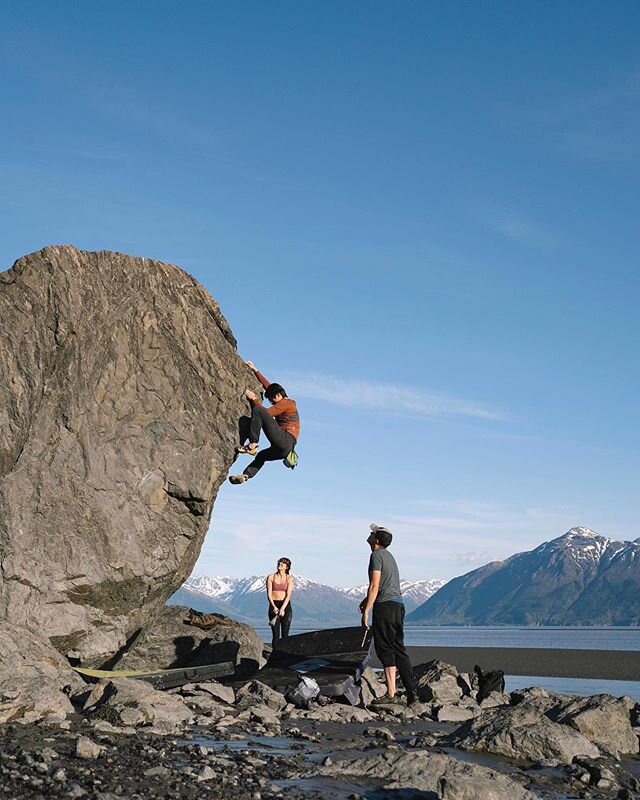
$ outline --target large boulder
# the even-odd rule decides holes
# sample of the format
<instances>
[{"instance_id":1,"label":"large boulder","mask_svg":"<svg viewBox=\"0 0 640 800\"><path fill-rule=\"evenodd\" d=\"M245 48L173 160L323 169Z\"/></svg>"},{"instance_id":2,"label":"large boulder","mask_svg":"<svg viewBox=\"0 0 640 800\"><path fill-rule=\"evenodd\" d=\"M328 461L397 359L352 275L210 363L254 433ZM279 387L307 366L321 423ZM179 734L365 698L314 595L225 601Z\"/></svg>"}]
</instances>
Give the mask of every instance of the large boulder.
<instances>
[{"instance_id":1,"label":"large boulder","mask_svg":"<svg viewBox=\"0 0 640 800\"><path fill-rule=\"evenodd\" d=\"M158 691L144 681L125 678L102 679L93 686L85 701L84 710L90 718L104 720L117 727L134 727L150 726L158 733L172 733L193 720L193 714L181 696L168 692Z\"/></svg>"},{"instance_id":2,"label":"large boulder","mask_svg":"<svg viewBox=\"0 0 640 800\"><path fill-rule=\"evenodd\" d=\"M568 764L577 756L599 757L600 750L583 735L571 727L554 722L544 715L543 710L533 702L523 702L516 706L504 706L488 709L456 730L449 738L450 743L464 750L492 753L522 762Z\"/></svg>"},{"instance_id":3,"label":"large boulder","mask_svg":"<svg viewBox=\"0 0 640 800\"><path fill-rule=\"evenodd\" d=\"M460 701L463 696L471 694L471 688L467 682L459 673L455 666L436 659L423 664L417 665L414 669L414 675L416 679L416 690L420 701L439 705L455 704Z\"/></svg>"},{"instance_id":4,"label":"large boulder","mask_svg":"<svg viewBox=\"0 0 640 800\"><path fill-rule=\"evenodd\" d=\"M236 677L253 674L265 663L262 653L264 645L260 637L252 627L223 616L219 616L219 624L204 630L188 623L189 609L178 606L165 606L155 614L131 648L118 662L115 668L119 670L148 670L198 666L228 661L236 665Z\"/></svg>"},{"instance_id":5,"label":"large boulder","mask_svg":"<svg viewBox=\"0 0 640 800\"><path fill-rule=\"evenodd\" d=\"M548 713L549 717L558 723L571 726L601 749L618 759L623 754L638 754L638 739L632 728L630 714L635 702L629 697L618 698L605 694L592 696L575 698Z\"/></svg>"},{"instance_id":6,"label":"large boulder","mask_svg":"<svg viewBox=\"0 0 640 800\"><path fill-rule=\"evenodd\" d=\"M0 353L0 616L48 637L59 651L96 665L123 646L191 573L208 528L214 500L234 456L239 418L248 409L242 393L257 384L236 352L235 340L216 302L198 282L176 266L111 252L86 252L67 245L47 248L19 260L0 276L0 317L3 326Z\"/></svg>"},{"instance_id":7,"label":"large boulder","mask_svg":"<svg viewBox=\"0 0 640 800\"><path fill-rule=\"evenodd\" d=\"M524 800L535 800L535 795L510 777L495 770L476 764L459 761L449 755L416 751L408 752L394 749L370 756L341 760L318 769L318 774L334 776L353 775L359 780L382 780L386 789L393 790L393 795L410 797L417 796L439 800Z\"/></svg>"}]
</instances>

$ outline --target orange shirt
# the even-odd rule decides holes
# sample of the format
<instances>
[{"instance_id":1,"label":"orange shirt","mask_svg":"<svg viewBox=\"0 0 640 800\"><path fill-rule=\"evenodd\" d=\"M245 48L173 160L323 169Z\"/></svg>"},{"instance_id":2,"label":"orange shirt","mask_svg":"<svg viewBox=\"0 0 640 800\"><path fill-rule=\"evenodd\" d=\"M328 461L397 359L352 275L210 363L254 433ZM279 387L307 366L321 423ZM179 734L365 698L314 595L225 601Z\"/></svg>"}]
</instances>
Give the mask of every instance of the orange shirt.
<instances>
[{"instance_id":1,"label":"orange shirt","mask_svg":"<svg viewBox=\"0 0 640 800\"><path fill-rule=\"evenodd\" d=\"M299 436L300 426L300 421L296 403L295 401L286 397L266 409L269 414L274 417L281 428L293 435L297 442ZM256 371L256 375L262 385L266 389L271 383L258 371ZM258 401L250 401L252 406L263 405L258 397Z\"/></svg>"}]
</instances>

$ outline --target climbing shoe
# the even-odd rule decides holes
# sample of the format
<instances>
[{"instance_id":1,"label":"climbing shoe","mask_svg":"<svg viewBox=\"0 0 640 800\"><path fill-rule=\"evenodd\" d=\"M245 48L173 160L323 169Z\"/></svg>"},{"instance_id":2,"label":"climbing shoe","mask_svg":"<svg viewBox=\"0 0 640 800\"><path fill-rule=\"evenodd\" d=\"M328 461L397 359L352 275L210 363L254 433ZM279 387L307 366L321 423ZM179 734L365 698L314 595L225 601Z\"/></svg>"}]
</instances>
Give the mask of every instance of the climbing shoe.
<instances>
[{"instance_id":1,"label":"climbing shoe","mask_svg":"<svg viewBox=\"0 0 640 800\"><path fill-rule=\"evenodd\" d=\"M241 484L248 480L250 477L243 473L244 474L234 475L230 476L229 479L230 483L234 484Z\"/></svg>"},{"instance_id":2,"label":"climbing shoe","mask_svg":"<svg viewBox=\"0 0 640 800\"><path fill-rule=\"evenodd\" d=\"M369 705L372 706L398 705L401 704L400 698L396 695L392 697L387 693L378 698L372 700Z\"/></svg>"},{"instance_id":3,"label":"climbing shoe","mask_svg":"<svg viewBox=\"0 0 640 800\"><path fill-rule=\"evenodd\" d=\"M240 446L235 450L239 454L247 454L253 456L257 455L258 449L258 444L250 444L245 446Z\"/></svg>"}]
</instances>

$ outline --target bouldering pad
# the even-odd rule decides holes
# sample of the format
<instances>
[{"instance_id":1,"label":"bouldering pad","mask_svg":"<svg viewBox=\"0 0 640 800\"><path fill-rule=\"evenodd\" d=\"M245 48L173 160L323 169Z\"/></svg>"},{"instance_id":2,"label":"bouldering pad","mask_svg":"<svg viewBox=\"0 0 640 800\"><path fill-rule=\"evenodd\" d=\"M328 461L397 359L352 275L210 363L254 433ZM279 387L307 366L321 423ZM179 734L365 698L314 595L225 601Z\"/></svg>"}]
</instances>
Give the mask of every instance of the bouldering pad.
<instances>
[{"instance_id":1,"label":"bouldering pad","mask_svg":"<svg viewBox=\"0 0 640 800\"><path fill-rule=\"evenodd\" d=\"M282 692L296 683L299 675L311 676L319 685L321 695L334 698L344 698L353 705L357 703L359 695L358 681L372 657L372 636L370 630L359 626L315 631L288 637L278 641L267 663L254 677L269 686Z\"/></svg>"},{"instance_id":2,"label":"bouldering pad","mask_svg":"<svg viewBox=\"0 0 640 800\"><path fill-rule=\"evenodd\" d=\"M166 689L175 688L194 681L202 682L232 675L235 669L233 662L223 662L215 664L193 667L188 667L151 671L141 671L129 670L115 671L81 668L74 668L78 673L90 682L108 678L129 678L143 680L149 683L156 689Z\"/></svg>"}]
</instances>

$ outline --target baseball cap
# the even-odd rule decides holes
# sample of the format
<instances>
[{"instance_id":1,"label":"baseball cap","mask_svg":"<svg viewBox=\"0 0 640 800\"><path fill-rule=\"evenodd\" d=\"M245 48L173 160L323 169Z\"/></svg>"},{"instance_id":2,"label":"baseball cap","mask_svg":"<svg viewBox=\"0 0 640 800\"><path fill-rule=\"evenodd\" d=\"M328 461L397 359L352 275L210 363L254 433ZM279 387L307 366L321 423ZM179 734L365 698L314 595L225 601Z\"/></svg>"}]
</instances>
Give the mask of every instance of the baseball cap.
<instances>
[{"instance_id":1,"label":"baseball cap","mask_svg":"<svg viewBox=\"0 0 640 800\"><path fill-rule=\"evenodd\" d=\"M384 547L388 547L391 543L393 536L391 532L385 527L372 523L370 526L371 531L375 536L378 543Z\"/></svg>"}]
</instances>

